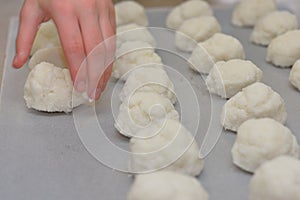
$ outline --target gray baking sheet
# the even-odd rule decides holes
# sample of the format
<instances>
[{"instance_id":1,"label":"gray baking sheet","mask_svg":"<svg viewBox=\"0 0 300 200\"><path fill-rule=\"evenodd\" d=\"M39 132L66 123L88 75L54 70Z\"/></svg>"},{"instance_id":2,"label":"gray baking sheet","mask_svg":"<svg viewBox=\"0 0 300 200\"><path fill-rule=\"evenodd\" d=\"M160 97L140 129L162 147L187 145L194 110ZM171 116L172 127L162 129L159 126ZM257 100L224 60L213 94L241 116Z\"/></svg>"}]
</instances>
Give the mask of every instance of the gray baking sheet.
<instances>
[{"instance_id":1,"label":"gray baking sheet","mask_svg":"<svg viewBox=\"0 0 300 200\"><path fill-rule=\"evenodd\" d=\"M93 125L89 126L90 116L86 116L82 123L85 127L76 127L72 114L48 114L26 109L23 98L23 88L28 72L27 67L17 70L13 69L11 65L15 49L14 41L17 31L18 20L14 19L11 24L1 92L0 115L0 200L32 200L36 199L51 200L55 199L68 200L77 200L81 199L90 200L100 199L111 200L124 200L133 180L129 175L110 168L96 160L83 145L75 129L81 128L88 133L95 131ZM230 25L232 6L223 6L216 7L215 14L222 26L222 32L235 36L243 43L247 58L251 60L263 70L264 74L263 81L281 94L285 101L288 113L287 125L295 134L300 142L300 125L299 121L300 111L300 93L291 86L288 80L290 70L277 68L265 62L266 48L254 45L249 42L249 37L252 29L235 28ZM198 178L210 195L210 200L238 200L247 199L247 190L250 174L243 172L233 165L230 152L236 136L232 133L223 131L219 141L211 153L205 159L205 169ZM183 108L185 117L182 122L191 130L195 121L195 105L191 103L190 95L186 93L184 79L187 79L196 93L200 111L200 127L196 138L200 145L203 140L203 133L207 130L210 116L215 118L215 122L219 122L219 108L225 101L216 96L211 97L203 87L203 78L189 69L186 62L182 58L164 50L157 50L165 64L175 69L183 75L183 79L172 77L172 70L167 70L175 85L175 89L179 96L186 97L177 108ZM117 133L113 126L113 118L110 103L112 92L116 85L115 81L110 81L107 89L102 99L96 104L95 108L97 117L102 127L107 133L106 137L115 145L123 149L128 149L128 140ZM150 26L157 27L164 27L165 19L169 9L149 9L148 14L150 21ZM154 34L159 44L166 46L173 51L185 57L189 55L178 52L174 46L174 34L158 35ZM127 158L103 148L103 153L108 160L112 158L113 164L123 166ZM217 123L212 126L219 130L221 124ZM75 113L85 109L85 105L77 109ZM206 111L215 105L212 113ZM280 6L288 8L287 3Z\"/></svg>"}]
</instances>

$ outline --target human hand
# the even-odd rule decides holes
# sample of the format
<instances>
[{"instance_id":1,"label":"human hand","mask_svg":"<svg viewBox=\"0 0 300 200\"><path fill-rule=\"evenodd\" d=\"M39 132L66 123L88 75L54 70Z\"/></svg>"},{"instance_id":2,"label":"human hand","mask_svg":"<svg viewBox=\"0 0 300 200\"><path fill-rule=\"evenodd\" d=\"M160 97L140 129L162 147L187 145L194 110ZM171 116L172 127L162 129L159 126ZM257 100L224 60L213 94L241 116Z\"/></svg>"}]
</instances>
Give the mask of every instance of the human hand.
<instances>
[{"instance_id":1,"label":"human hand","mask_svg":"<svg viewBox=\"0 0 300 200\"><path fill-rule=\"evenodd\" d=\"M116 28L114 8L112 0L25 0L20 15L20 22L16 45L16 55L13 63L14 67L19 68L25 64L30 54L31 48L39 26L43 22L53 19L54 23L56 24L64 52L67 60L74 85L77 91L82 92L86 90L86 85L89 87L87 88L88 96L92 99L98 99L103 91L112 71L112 63L115 50L115 43L113 38L107 39L116 34ZM86 62L82 61L87 57ZM88 55L92 52L92 57ZM97 46L96 50L92 50Z\"/></svg>"}]
</instances>

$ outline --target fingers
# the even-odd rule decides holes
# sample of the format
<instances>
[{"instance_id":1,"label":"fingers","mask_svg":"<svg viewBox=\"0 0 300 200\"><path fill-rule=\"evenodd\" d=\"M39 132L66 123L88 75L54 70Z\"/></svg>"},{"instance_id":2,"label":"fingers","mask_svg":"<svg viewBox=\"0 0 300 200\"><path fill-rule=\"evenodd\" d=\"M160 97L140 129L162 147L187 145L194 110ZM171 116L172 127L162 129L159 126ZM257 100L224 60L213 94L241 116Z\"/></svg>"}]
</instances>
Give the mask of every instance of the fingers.
<instances>
[{"instance_id":1,"label":"fingers","mask_svg":"<svg viewBox=\"0 0 300 200\"><path fill-rule=\"evenodd\" d=\"M60 37L60 38L69 67L70 73L74 83L76 80L77 73L80 72L81 76L79 81L76 82L79 92L85 91L85 82L84 84L85 78L85 69L83 66L79 72L79 70L81 65L84 65L83 60L84 62L85 55L81 32L77 18L77 17L71 13L63 13L65 14L60 13L57 15L53 15L53 19L56 24ZM82 79L83 83L81 81Z\"/></svg>"},{"instance_id":2,"label":"fingers","mask_svg":"<svg viewBox=\"0 0 300 200\"><path fill-rule=\"evenodd\" d=\"M107 5L106 6L103 2L106 2L102 0L102 4L100 2L99 8L97 8L103 12L100 12L99 21L104 40L103 44L105 48L106 53L105 62L105 71L99 82L97 86L97 89L98 93L96 93L96 98L100 98L100 93L104 90L108 80L111 75L112 69L112 63L114 59L115 47L115 37L111 37L115 35L115 25L111 25L116 23L113 16L113 23L111 17L111 9L109 6L113 4ZM113 15L114 15L114 7L112 10Z\"/></svg>"},{"instance_id":3,"label":"fingers","mask_svg":"<svg viewBox=\"0 0 300 200\"><path fill-rule=\"evenodd\" d=\"M85 12L80 14L79 19L83 40L85 51L87 58L87 63L88 85L88 90L87 90L89 98L95 99L95 93L99 93L96 91L99 80L105 69L104 60L105 62L105 48L103 45L101 46L103 39L102 33L99 25L98 16L96 5L91 4L85 6Z\"/></svg>"},{"instance_id":4,"label":"fingers","mask_svg":"<svg viewBox=\"0 0 300 200\"><path fill-rule=\"evenodd\" d=\"M43 17L42 13L37 6L29 4L25 1L20 14L20 21L18 33L16 41L16 55L13 62L13 66L16 68L19 68L23 66L26 62L30 54L30 53L34 39L38 30L38 28L39 24L43 21Z\"/></svg>"}]
</instances>

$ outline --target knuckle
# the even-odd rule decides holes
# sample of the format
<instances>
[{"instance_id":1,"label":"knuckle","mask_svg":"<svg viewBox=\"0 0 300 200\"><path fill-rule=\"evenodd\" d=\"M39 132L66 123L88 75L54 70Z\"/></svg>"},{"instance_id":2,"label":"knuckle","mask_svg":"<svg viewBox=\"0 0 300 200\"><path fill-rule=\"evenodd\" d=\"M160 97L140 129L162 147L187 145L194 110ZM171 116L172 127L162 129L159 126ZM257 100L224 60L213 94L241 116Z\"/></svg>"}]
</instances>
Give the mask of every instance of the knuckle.
<instances>
[{"instance_id":1,"label":"knuckle","mask_svg":"<svg viewBox=\"0 0 300 200\"><path fill-rule=\"evenodd\" d=\"M53 0L52 2L51 0L51 5L54 10L58 10L62 13L70 13L72 10L72 8L70 4L65 1L57 0Z\"/></svg>"}]
</instances>

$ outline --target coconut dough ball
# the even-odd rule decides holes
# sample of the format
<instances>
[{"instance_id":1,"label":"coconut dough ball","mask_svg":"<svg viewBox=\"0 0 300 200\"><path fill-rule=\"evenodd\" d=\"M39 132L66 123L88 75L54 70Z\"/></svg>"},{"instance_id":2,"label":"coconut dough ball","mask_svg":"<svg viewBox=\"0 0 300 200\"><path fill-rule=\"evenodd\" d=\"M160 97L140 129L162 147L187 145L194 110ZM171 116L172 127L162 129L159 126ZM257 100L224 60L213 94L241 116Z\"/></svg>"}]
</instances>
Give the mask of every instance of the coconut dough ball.
<instances>
[{"instance_id":1,"label":"coconut dough ball","mask_svg":"<svg viewBox=\"0 0 300 200\"><path fill-rule=\"evenodd\" d=\"M134 70L132 72L128 77L122 90L120 94L120 99L122 102L126 99L125 98L131 95L136 92L149 92L156 93L160 95L169 99L173 104L176 102L176 98L174 90L174 86L170 79L169 78L165 70L161 68L148 66L144 66L146 67L141 67Z\"/></svg>"},{"instance_id":2,"label":"coconut dough ball","mask_svg":"<svg viewBox=\"0 0 300 200\"><path fill-rule=\"evenodd\" d=\"M298 60L294 65L292 69L291 70L289 78L291 84L299 90L300 90L300 60Z\"/></svg>"},{"instance_id":3,"label":"coconut dough ball","mask_svg":"<svg viewBox=\"0 0 300 200\"><path fill-rule=\"evenodd\" d=\"M175 43L177 48L183 51L187 51L188 52L193 51L197 44L198 43L206 40L213 36L216 33L221 32L221 27L216 18L212 16L203 16L201 17L197 17L189 19L183 22L176 33L176 39Z\"/></svg>"},{"instance_id":4,"label":"coconut dough ball","mask_svg":"<svg viewBox=\"0 0 300 200\"><path fill-rule=\"evenodd\" d=\"M244 49L241 43L235 38L231 36L224 34L220 33L216 33L209 39L203 42L198 44L198 45L194 50L189 60L190 66L193 70L204 74L208 74L212 67L214 66L215 62L222 61L227 61L233 59L245 59Z\"/></svg>"},{"instance_id":5,"label":"coconut dough ball","mask_svg":"<svg viewBox=\"0 0 300 200\"><path fill-rule=\"evenodd\" d=\"M151 34L147 28L134 24L126 24L128 25L124 25L117 28L117 48L120 48L123 43L127 41L141 41L146 42L152 46L154 47L156 46L156 42L154 38Z\"/></svg>"},{"instance_id":6,"label":"coconut dough ball","mask_svg":"<svg viewBox=\"0 0 300 200\"><path fill-rule=\"evenodd\" d=\"M223 61L217 63L212 69L209 74L206 80L206 84L210 93L216 94L224 98L230 98L243 89L243 88L261 80L263 72L255 65L251 61L247 61L236 59L225 62Z\"/></svg>"},{"instance_id":7,"label":"coconut dough ball","mask_svg":"<svg viewBox=\"0 0 300 200\"><path fill-rule=\"evenodd\" d=\"M28 64L29 69L33 69L36 65L42 62L46 62L51 63L56 66L59 67L63 68L67 68L68 66L66 59L64 55L63 49L60 47L53 47L49 48L46 48L38 50L31 58Z\"/></svg>"},{"instance_id":8,"label":"coconut dough ball","mask_svg":"<svg viewBox=\"0 0 300 200\"><path fill-rule=\"evenodd\" d=\"M187 20L191 18L202 16L212 16L213 12L210 6L207 2L200 0L189 0L179 5L172 10L169 14L166 21L166 24L168 28L177 30L185 20Z\"/></svg>"},{"instance_id":9,"label":"coconut dough ball","mask_svg":"<svg viewBox=\"0 0 300 200\"><path fill-rule=\"evenodd\" d=\"M40 49L42 49L52 47L61 47L60 39L57 30L56 26L52 20L49 21L41 24L39 28L32 47L31 51L31 55L32 55Z\"/></svg>"},{"instance_id":10,"label":"coconut dough ball","mask_svg":"<svg viewBox=\"0 0 300 200\"><path fill-rule=\"evenodd\" d=\"M114 63L112 76L117 79L120 79L125 81L132 70L138 67L140 67L144 65L155 64L161 64L161 59L154 51L153 47L147 43L139 41L130 42L130 41L122 44L122 46L117 50L116 55L117 53L117 58ZM160 65L156 65L160 67L162 66Z\"/></svg>"},{"instance_id":11,"label":"coconut dough ball","mask_svg":"<svg viewBox=\"0 0 300 200\"><path fill-rule=\"evenodd\" d=\"M149 174L145 174L136 176L133 185L128 194L127 200L184 200L182 199L189 200L208 200L208 195L207 193L198 180L193 177L169 171L165 171L163 172L157 172Z\"/></svg>"},{"instance_id":12,"label":"coconut dough ball","mask_svg":"<svg viewBox=\"0 0 300 200\"><path fill-rule=\"evenodd\" d=\"M238 128L237 137L234 145L232 149L232 155L234 164L246 171L250 172L254 172L259 166L265 162L281 155L288 155L299 159L299 146L295 137L288 128L273 119L267 118L263 118L259 119L251 119L245 122Z\"/></svg>"},{"instance_id":13,"label":"coconut dough ball","mask_svg":"<svg viewBox=\"0 0 300 200\"><path fill-rule=\"evenodd\" d=\"M236 131L241 124L249 119L254 118L262 118L267 117L272 118L279 122L283 124L286 122L287 117L287 113L285 108L285 104L283 100L279 94L274 91L268 86L259 82L257 82L245 88L230 99L226 102L223 108L221 116L221 120L223 127L227 130Z\"/></svg>"},{"instance_id":14,"label":"coconut dough ball","mask_svg":"<svg viewBox=\"0 0 300 200\"><path fill-rule=\"evenodd\" d=\"M269 13L274 11L277 10L277 6L275 0L242 0L236 7L233 12L232 19L232 24L236 26L254 26L259 19L263 17Z\"/></svg>"},{"instance_id":15,"label":"coconut dough ball","mask_svg":"<svg viewBox=\"0 0 300 200\"><path fill-rule=\"evenodd\" d=\"M300 60L300 30L293 30L295 31L290 31L273 39L268 48L267 52L267 56L266 60L272 63L277 66L282 67L289 67L293 65L299 58Z\"/></svg>"},{"instance_id":16,"label":"coconut dough ball","mask_svg":"<svg viewBox=\"0 0 300 200\"><path fill-rule=\"evenodd\" d=\"M255 173L250 182L249 189L249 200L300 200L300 161L292 157L285 156L281 156L270 161L265 163L255 171Z\"/></svg>"},{"instance_id":17,"label":"coconut dough ball","mask_svg":"<svg viewBox=\"0 0 300 200\"><path fill-rule=\"evenodd\" d=\"M50 63L42 62L33 68L30 72L27 78L24 88L24 97L26 104L28 108L32 108L39 111L52 112L71 112L73 108L78 106L85 102L85 98L82 95L75 92L75 90L73 94L73 86L69 71L68 69L64 68L57 67Z\"/></svg>"},{"instance_id":18,"label":"coconut dough ball","mask_svg":"<svg viewBox=\"0 0 300 200\"><path fill-rule=\"evenodd\" d=\"M252 33L250 40L254 43L261 45L269 45L272 40L278 36L283 34L289 31L294 30L298 28L298 24L297 17L289 12L285 11L276 11L270 13L264 17L259 20L256 24Z\"/></svg>"},{"instance_id":19,"label":"coconut dough ball","mask_svg":"<svg viewBox=\"0 0 300 200\"><path fill-rule=\"evenodd\" d=\"M204 161L199 156L199 148L192 135L178 120L166 119L152 124L150 126L140 130L137 134L140 137L133 137L130 141L130 148L131 152L129 164L129 170L135 173L150 172L158 170L168 170L187 174L192 176L196 176L200 174L204 165Z\"/></svg>"},{"instance_id":20,"label":"coconut dough ball","mask_svg":"<svg viewBox=\"0 0 300 200\"><path fill-rule=\"evenodd\" d=\"M138 3L134 1L124 1L117 3L115 6L116 22L117 26L133 23L143 26L148 26L148 19L146 15L144 7Z\"/></svg>"},{"instance_id":21,"label":"coconut dough ball","mask_svg":"<svg viewBox=\"0 0 300 200\"><path fill-rule=\"evenodd\" d=\"M126 98L120 107L118 116L116 121L115 126L122 135L129 137L135 136L138 131L148 126L155 121L162 119L171 118L169 119L179 120L179 115L178 113L169 99L162 96L156 93L150 92L135 92Z\"/></svg>"}]
</instances>

